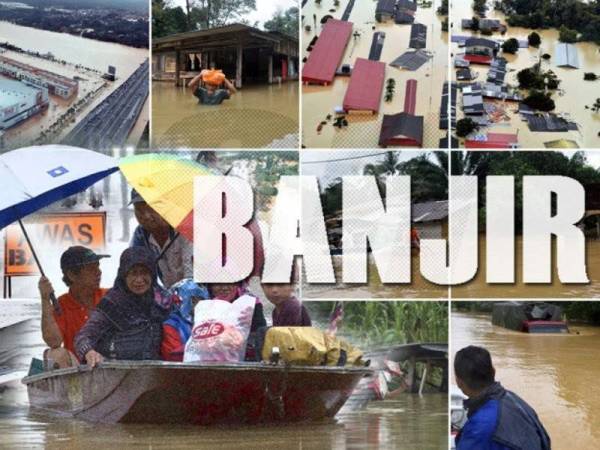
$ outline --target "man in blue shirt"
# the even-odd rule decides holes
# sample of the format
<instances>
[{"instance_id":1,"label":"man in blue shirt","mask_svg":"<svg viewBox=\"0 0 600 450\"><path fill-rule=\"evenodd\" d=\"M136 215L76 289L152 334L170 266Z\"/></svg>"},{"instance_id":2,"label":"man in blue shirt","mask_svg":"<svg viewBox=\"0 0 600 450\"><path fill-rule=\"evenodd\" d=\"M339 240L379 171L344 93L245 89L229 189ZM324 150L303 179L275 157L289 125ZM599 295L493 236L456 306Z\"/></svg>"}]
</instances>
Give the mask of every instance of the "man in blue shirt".
<instances>
[{"instance_id":1,"label":"man in blue shirt","mask_svg":"<svg viewBox=\"0 0 600 450\"><path fill-rule=\"evenodd\" d=\"M469 418L456 439L458 450L551 450L551 440L534 410L523 400L514 393L503 388L500 383L495 381L495 372L489 351L481 347L469 346L459 351L455 356L454 369L457 385L468 398L464 403Z\"/></svg>"}]
</instances>

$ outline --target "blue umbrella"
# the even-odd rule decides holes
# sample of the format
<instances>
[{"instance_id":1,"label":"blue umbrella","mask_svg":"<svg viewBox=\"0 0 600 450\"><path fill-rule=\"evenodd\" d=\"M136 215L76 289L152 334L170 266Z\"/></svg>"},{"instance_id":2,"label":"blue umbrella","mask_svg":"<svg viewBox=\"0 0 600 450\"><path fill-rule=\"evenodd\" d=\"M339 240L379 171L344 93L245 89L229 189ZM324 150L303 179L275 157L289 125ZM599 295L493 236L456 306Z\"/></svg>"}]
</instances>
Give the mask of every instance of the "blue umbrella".
<instances>
[{"instance_id":1,"label":"blue umbrella","mask_svg":"<svg viewBox=\"0 0 600 450\"><path fill-rule=\"evenodd\" d=\"M0 229L18 220L41 274L45 276L21 219L30 214L55 202L82 191L118 170L117 161L110 157L90 150L60 145L50 145L18 149L0 155ZM56 307L54 295L51 299Z\"/></svg>"}]
</instances>

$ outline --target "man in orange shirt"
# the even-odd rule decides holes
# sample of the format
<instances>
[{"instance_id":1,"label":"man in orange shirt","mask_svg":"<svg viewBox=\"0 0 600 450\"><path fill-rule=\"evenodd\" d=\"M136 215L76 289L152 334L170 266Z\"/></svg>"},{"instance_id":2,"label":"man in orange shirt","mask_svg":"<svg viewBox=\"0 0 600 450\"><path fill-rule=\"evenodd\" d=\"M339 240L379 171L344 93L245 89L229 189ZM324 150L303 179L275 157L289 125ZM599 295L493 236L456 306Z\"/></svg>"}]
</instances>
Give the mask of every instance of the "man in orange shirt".
<instances>
[{"instance_id":1,"label":"man in orange shirt","mask_svg":"<svg viewBox=\"0 0 600 450\"><path fill-rule=\"evenodd\" d=\"M42 301L42 336L49 349L45 351L44 356L45 363L52 361L50 369L69 367L79 363L75 355L73 339L88 319L90 311L98 304L108 289L100 289L101 273L99 260L109 255L98 255L91 250L81 246L72 246L61 255L61 267L65 284L69 287L69 291L58 298L59 311L55 310L50 301L50 295L54 290L49 280L42 276L38 284Z\"/></svg>"}]
</instances>

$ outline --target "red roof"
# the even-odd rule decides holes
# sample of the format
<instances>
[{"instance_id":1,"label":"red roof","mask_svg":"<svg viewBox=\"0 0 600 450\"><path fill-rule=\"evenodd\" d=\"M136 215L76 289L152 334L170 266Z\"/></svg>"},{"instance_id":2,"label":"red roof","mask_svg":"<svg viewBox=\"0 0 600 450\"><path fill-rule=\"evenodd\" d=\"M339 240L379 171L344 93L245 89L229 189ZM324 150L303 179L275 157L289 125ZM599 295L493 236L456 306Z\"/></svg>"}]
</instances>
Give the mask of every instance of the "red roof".
<instances>
[{"instance_id":1,"label":"red roof","mask_svg":"<svg viewBox=\"0 0 600 450\"><path fill-rule=\"evenodd\" d=\"M329 19L324 26L322 31L313 48L303 68L302 77L302 82L321 84L328 84L332 82L336 71L342 60L345 49L352 33L353 25L351 22Z\"/></svg>"},{"instance_id":2,"label":"red roof","mask_svg":"<svg viewBox=\"0 0 600 450\"><path fill-rule=\"evenodd\" d=\"M492 58L493 57L481 55L468 54L463 55L463 59L472 63L479 64L484 64L488 65L491 64Z\"/></svg>"},{"instance_id":3,"label":"red roof","mask_svg":"<svg viewBox=\"0 0 600 450\"><path fill-rule=\"evenodd\" d=\"M405 113L413 115L415 114L416 102L417 84L417 80L411 79L407 81L405 90L404 111Z\"/></svg>"},{"instance_id":4,"label":"red roof","mask_svg":"<svg viewBox=\"0 0 600 450\"><path fill-rule=\"evenodd\" d=\"M379 111L385 76L385 63L361 58L357 58L350 80L343 103L343 107L345 111L356 110L363 110L377 112Z\"/></svg>"},{"instance_id":5,"label":"red roof","mask_svg":"<svg viewBox=\"0 0 600 450\"><path fill-rule=\"evenodd\" d=\"M466 140L465 144L466 148L476 148L499 149L503 149L514 148L518 143L518 134L500 133L488 133L486 141L470 140Z\"/></svg>"}]
</instances>

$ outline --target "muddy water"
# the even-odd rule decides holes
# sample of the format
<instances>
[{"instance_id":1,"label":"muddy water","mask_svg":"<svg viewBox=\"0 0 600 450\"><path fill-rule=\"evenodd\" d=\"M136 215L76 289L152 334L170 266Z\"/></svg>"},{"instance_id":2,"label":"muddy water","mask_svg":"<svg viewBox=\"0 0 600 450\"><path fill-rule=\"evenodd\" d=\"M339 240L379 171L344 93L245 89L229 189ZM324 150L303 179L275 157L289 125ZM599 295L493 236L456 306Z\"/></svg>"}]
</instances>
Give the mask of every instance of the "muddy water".
<instances>
[{"instance_id":1,"label":"muddy water","mask_svg":"<svg viewBox=\"0 0 600 450\"><path fill-rule=\"evenodd\" d=\"M490 315L454 313L452 315L452 353L468 345L483 345L491 352L498 380L507 388L514 391L534 407L552 439L552 447L558 449L593 449L600 447L600 429L597 425L600 414L600 386L597 381L600 370L600 327L572 326L570 335L532 335L515 332L491 325Z\"/></svg>"},{"instance_id":2,"label":"muddy water","mask_svg":"<svg viewBox=\"0 0 600 450\"><path fill-rule=\"evenodd\" d=\"M559 34L557 30L535 30L541 37L542 43L539 49L534 48L520 49L516 55L505 55L511 71L507 75L506 82L517 87L517 72L532 66L539 61L541 55L545 53L553 55L549 61L542 60L542 69L554 71L561 81L559 91L553 95L556 105L555 113L563 113L578 124L580 131L573 131L558 133L550 133L530 132L527 126L513 110L517 110L517 103L509 102L504 105L510 119L490 127L489 132L519 133L519 142L522 148L544 148L544 142L560 139L568 139L576 141L581 148L600 148L600 113L592 113L586 106L591 106L596 98L600 97L600 83L582 80L585 72L600 73L600 47L592 43L579 43L575 44L579 54L580 69L573 69L556 67L554 59L555 49ZM457 35L470 35L470 30L461 30L460 19L473 17L472 0L453 0L454 7L452 11L453 33ZM510 27L504 37L497 33L492 38L505 40L510 38L525 39L534 30L515 27ZM477 81L485 81L489 67L475 64L472 68L479 74ZM490 10L487 17L500 19L502 23L506 23L504 15L498 11ZM452 54L463 53L465 49L459 49L455 43L452 46ZM461 101L459 99L458 118L462 118Z\"/></svg>"},{"instance_id":3,"label":"muddy water","mask_svg":"<svg viewBox=\"0 0 600 450\"><path fill-rule=\"evenodd\" d=\"M383 284L380 279L373 258L369 255L368 280L366 284L342 284L343 269L340 255L332 257L337 284L310 284L305 281L302 286L302 295L304 299L333 299L346 298L350 299L381 298L393 299L408 298L435 299L447 299L449 295L448 287L434 284L422 277L419 270L419 257L413 255L411 262L412 280L411 284Z\"/></svg>"},{"instance_id":4,"label":"muddy water","mask_svg":"<svg viewBox=\"0 0 600 450\"><path fill-rule=\"evenodd\" d=\"M414 79L418 80L417 93L416 114L424 116L424 148L437 148L443 133L438 128L442 86L447 77L448 67L448 33L441 32L441 19L435 13L442 0L434 0L431 8L418 8L415 22L427 25L427 50L433 53L433 58L415 72L398 69L387 65L408 50L411 25L397 25L392 21L380 24L375 21L376 1L357 1L349 19L354 25L354 30L362 35L358 38L350 38L342 64L354 64L357 57L368 58L373 34L379 31L385 32L386 36L380 61L386 62L386 79L393 78L396 82L396 88L393 100L387 104L382 97L379 115L362 115L348 116L349 126L341 131L334 127L330 121L319 134L317 127L321 121L326 120L326 116L334 113L334 107L342 105L349 81L349 77L336 77L331 86L303 86L303 145L312 148L377 148L383 114L395 114L403 111L405 86L407 80ZM329 14L338 19L342 16L348 0L344 0L334 13L328 10L334 9L333 0L323 0L320 6L310 0L301 12L305 18L302 25L303 55L308 56L306 48L315 35L320 34L322 27L320 21L322 17ZM305 31L304 25L311 25L311 32ZM317 15L317 25L316 29L313 19L313 14Z\"/></svg>"},{"instance_id":5,"label":"muddy water","mask_svg":"<svg viewBox=\"0 0 600 450\"><path fill-rule=\"evenodd\" d=\"M152 131L154 147L172 148L179 147L206 148L259 148L263 147L284 148L298 148L298 121L299 103L298 84L295 80L280 84L253 86L246 86L220 105L214 106L201 105L188 89L177 87L171 82L154 82L152 89Z\"/></svg>"},{"instance_id":6,"label":"muddy water","mask_svg":"<svg viewBox=\"0 0 600 450\"><path fill-rule=\"evenodd\" d=\"M98 425L61 418L54 418L29 411L25 387L17 383L0 393L0 434L2 438L1 448L21 448L44 447L50 449L77 448L145 448L160 449L183 448L220 449L238 448L249 449L263 448L268 449L361 449L438 450L447 448L447 395L433 394L420 397L406 394L395 400L372 402L363 410L342 410L334 419L315 423L265 427L242 427L214 428L187 426L110 425ZM30 357L41 355L43 348L39 326L29 328L19 341L21 350L18 360L13 358L10 363L19 368L26 368ZM39 305L35 308L37 302L27 302L18 308L0 303L0 324L9 322L6 315L15 316L39 314ZM30 323L37 325L38 321L34 319Z\"/></svg>"},{"instance_id":7,"label":"muddy water","mask_svg":"<svg viewBox=\"0 0 600 450\"><path fill-rule=\"evenodd\" d=\"M586 259L587 273L591 283L585 284L562 284L558 277L556 261L552 263L554 268L553 275L553 284L539 284L524 283L522 275L522 237L516 237L516 262L515 266L516 284L487 284L486 279L486 266L485 237L481 236L479 240L479 269L473 280L460 286L451 287L451 295L453 299L468 298L585 298L600 298L600 240L586 239Z\"/></svg>"}]
</instances>

